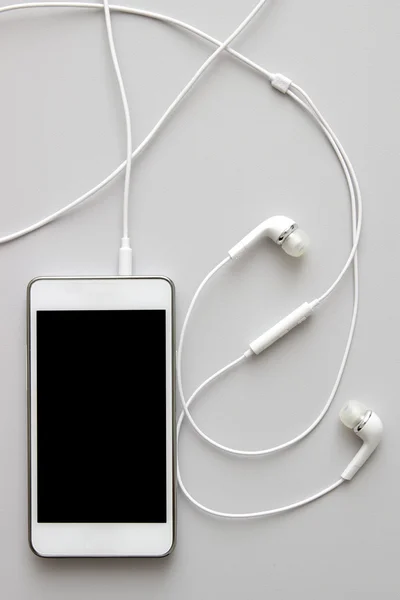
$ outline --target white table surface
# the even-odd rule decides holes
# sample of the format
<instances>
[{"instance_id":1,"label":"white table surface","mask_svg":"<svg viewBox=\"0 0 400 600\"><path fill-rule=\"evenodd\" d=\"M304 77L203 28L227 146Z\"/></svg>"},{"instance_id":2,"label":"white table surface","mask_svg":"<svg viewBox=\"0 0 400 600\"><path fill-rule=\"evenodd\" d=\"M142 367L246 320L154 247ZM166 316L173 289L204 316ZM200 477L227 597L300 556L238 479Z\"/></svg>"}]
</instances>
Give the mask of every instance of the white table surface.
<instances>
[{"instance_id":1,"label":"white table surface","mask_svg":"<svg viewBox=\"0 0 400 600\"><path fill-rule=\"evenodd\" d=\"M178 542L173 556L162 560L42 560L32 554L27 543L26 410L24 374L25 294L27 282L36 275L114 274L120 234L122 176L76 211L36 233L0 248L1 295L0 400L0 595L7 600L150 599L258 598L393 599L399 597L398 561L400 436L397 429L400 413L398 390L398 254L399 99L400 6L398 2L291 0L272 0L233 46L268 69L286 74L305 88L329 120L354 163L364 195L365 218L360 251L361 300L358 326L346 373L334 403L322 425L298 447L266 459L250 461L224 456L205 446L187 427L182 435L181 460L186 484L199 500L223 510L247 511L273 507L303 498L335 481L356 451L359 442L337 422L339 409L348 398L358 398L376 410L386 423L382 446L354 481L312 505L279 517L248 522L219 521L199 512L178 494ZM332 152L319 130L299 108L270 88L266 81L226 55L213 65L133 168L131 226L136 273L169 275L176 283L178 330L196 284L245 233L268 216L281 213L294 217L313 239L308 256L296 262L269 243L262 244L208 286L190 325L184 361L185 385L188 391L214 370L242 352L249 341L301 303L322 293L338 273L350 249L349 202L343 177ZM100 11L48 10L0 15L0 229L3 234L19 229L68 203L104 178L123 159L125 144L123 119ZM258 358L211 388L193 411L202 427L223 442L254 448L280 443L304 429L320 411L335 379L349 327L353 289L351 274L311 320ZM209 44L166 25L131 16L115 15L115 33L133 116L134 144L138 144L213 48ZM140 7L168 12L224 40L255 4L249 0L187 1L141 0Z\"/></svg>"}]
</instances>

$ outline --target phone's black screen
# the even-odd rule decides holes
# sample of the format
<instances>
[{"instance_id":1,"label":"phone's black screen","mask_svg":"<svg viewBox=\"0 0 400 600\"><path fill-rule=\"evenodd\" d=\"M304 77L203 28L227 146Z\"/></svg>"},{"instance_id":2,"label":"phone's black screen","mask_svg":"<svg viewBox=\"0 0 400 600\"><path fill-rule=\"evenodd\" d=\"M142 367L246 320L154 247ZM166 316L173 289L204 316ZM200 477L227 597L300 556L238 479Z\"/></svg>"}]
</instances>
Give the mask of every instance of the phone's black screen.
<instances>
[{"instance_id":1,"label":"phone's black screen","mask_svg":"<svg viewBox=\"0 0 400 600\"><path fill-rule=\"evenodd\" d=\"M38 522L166 523L166 316L164 310L97 310L37 311L37 446Z\"/></svg>"}]
</instances>

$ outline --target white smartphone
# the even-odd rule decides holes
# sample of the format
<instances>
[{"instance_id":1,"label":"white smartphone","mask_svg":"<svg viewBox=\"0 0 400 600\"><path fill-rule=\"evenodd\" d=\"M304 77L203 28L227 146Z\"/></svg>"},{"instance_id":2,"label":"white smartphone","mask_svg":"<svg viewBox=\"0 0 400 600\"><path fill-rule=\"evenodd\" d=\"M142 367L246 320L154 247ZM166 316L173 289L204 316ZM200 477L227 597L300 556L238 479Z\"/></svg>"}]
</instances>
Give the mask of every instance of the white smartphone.
<instances>
[{"instance_id":1,"label":"white smartphone","mask_svg":"<svg viewBox=\"0 0 400 600\"><path fill-rule=\"evenodd\" d=\"M28 286L28 367L27 371L29 451L29 539L32 550L41 557L104 557L165 556L172 550L175 538L174 365L174 291L172 282L164 277L110 278L36 278Z\"/></svg>"}]
</instances>

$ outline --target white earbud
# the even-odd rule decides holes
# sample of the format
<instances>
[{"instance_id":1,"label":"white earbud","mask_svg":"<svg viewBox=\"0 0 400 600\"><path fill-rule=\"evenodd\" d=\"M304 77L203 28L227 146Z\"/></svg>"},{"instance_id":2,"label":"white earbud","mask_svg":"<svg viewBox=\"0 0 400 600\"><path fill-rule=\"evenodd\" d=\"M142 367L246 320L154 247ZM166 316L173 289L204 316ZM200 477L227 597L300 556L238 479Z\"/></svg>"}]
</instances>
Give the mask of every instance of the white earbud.
<instances>
[{"instance_id":1,"label":"white earbud","mask_svg":"<svg viewBox=\"0 0 400 600\"><path fill-rule=\"evenodd\" d=\"M359 438L363 439L363 444L361 448L342 474L342 478L350 481L368 459L377 447L382 437L383 426L379 417L372 411L368 409L358 401L349 401L342 409L339 416L343 424L354 431Z\"/></svg>"},{"instance_id":2,"label":"white earbud","mask_svg":"<svg viewBox=\"0 0 400 600\"><path fill-rule=\"evenodd\" d=\"M275 216L267 219L255 228L234 246L229 252L230 258L236 258L252 245L262 238L268 237L278 245L289 255L294 257L298 257L302 255L309 244L309 239L306 233L299 228L296 222L289 218L284 216Z\"/></svg>"}]
</instances>

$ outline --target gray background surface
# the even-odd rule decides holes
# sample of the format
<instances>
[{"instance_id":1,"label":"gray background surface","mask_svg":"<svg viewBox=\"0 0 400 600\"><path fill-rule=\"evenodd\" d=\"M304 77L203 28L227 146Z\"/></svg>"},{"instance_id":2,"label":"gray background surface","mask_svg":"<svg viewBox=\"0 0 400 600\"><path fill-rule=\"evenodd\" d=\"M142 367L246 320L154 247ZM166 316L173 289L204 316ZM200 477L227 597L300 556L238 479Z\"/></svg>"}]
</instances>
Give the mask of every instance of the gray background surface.
<instances>
[{"instance_id":1,"label":"gray background surface","mask_svg":"<svg viewBox=\"0 0 400 600\"><path fill-rule=\"evenodd\" d=\"M400 9L399 2L292 0L272 0L234 46L269 70L283 72L305 87L325 114L354 162L364 195L365 219L360 251L361 299L358 327L347 370L334 405L321 426L299 446L268 459L248 461L217 454L184 428L181 451L182 470L188 487L199 500L221 510L249 511L277 506L302 498L335 481L358 447L357 440L338 423L338 411L347 398L358 398L378 411L386 426L383 445L356 479L313 505L275 518L246 522L221 521L199 513L178 494L178 543L174 554L166 560L42 560L31 554L27 542L26 469L26 411L24 383L25 291L28 280L37 275L114 274L120 234L122 177L73 213L32 235L1 248L0 445L0 596L12 600L211 598L300 598L349 599L398 598L399 473L398 322L398 142L400 83L398 72ZM197 283L245 233L268 216L281 213L295 217L313 241L305 260L292 260L270 244L264 243L210 283L191 322L184 361L185 387L190 391L207 375L242 352L248 342L295 307L323 292L340 270L350 248L349 203L342 173L320 131L292 102L272 90L266 81L225 55L211 68L133 168L131 224L136 273L169 275L177 285L178 330ZM123 159L125 143L122 112L109 57L102 15L93 11L51 10L0 15L0 99L1 232L9 233L63 206L100 181ZM279 443L301 431L314 419L328 396L340 362L350 322L352 284L350 275L310 322L209 390L193 411L206 431L227 443L255 448ZM174 28L140 18L116 15L113 23L132 110L134 143L138 144L211 50L210 45ZM183 1L141 0L140 5L182 18L223 40L253 7L251 0Z\"/></svg>"}]
</instances>

